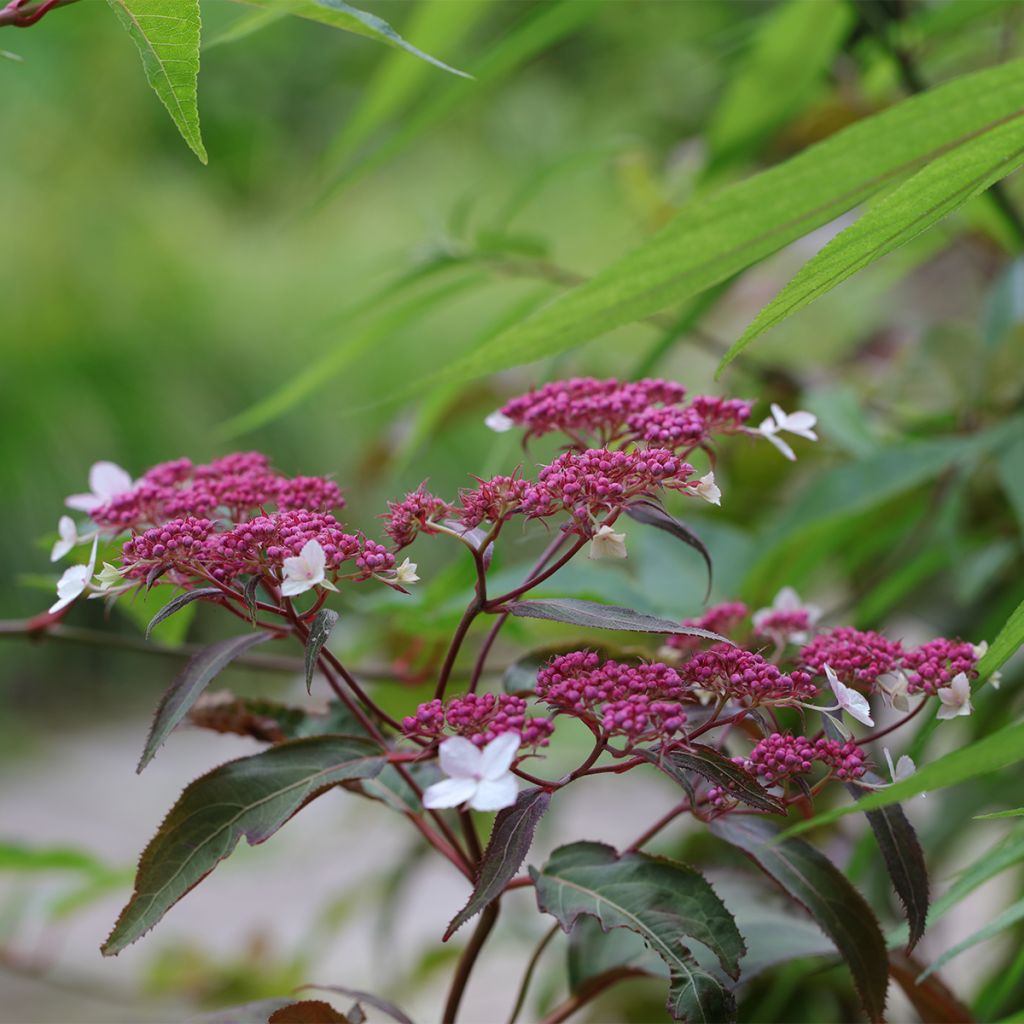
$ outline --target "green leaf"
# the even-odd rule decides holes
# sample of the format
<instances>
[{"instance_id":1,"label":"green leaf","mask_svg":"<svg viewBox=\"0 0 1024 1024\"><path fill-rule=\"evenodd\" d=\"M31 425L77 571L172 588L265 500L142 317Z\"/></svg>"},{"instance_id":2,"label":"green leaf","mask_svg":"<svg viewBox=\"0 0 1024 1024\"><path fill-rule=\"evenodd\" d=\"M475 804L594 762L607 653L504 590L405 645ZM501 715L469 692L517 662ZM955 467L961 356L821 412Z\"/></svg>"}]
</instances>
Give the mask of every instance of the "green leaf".
<instances>
[{"instance_id":1,"label":"green leaf","mask_svg":"<svg viewBox=\"0 0 1024 1024\"><path fill-rule=\"evenodd\" d=\"M929 966L917 979L919 983L942 967L948 962L968 949L1001 933L1024 919L1024 898L1012 904L999 914L987 925L960 942L934 960Z\"/></svg>"},{"instance_id":2,"label":"green leaf","mask_svg":"<svg viewBox=\"0 0 1024 1024\"><path fill-rule=\"evenodd\" d=\"M742 155L776 133L777 129L813 100L815 86L824 76L853 19L853 7L839 0L819 0L811 4L802 0L789 0L773 9L763 18L753 42L752 52L744 55L735 74L712 116L707 134L712 168Z\"/></svg>"},{"instance_id":3,"label":"green leaf","mask_svg":"<svg viewBox=\"0 0 1024 1024\"><path fill-rule=\"evenodd\" d=\"M672 516L656 501L649 499L643 499L626 506L625 513L633 520L646 525L650 525L667 533L698 552L704 561L707 572L707 587L704 597L705 603L710 595L713 583L713 567L710 552L701 540L686 524Z\"/></svg>"},{"instance_id":4,"label":"green leaf","mask_svg":"<svg viewBox=\"0 0 1024 1024\"><path fill-rule=\"evenodd\" d=\"M386 763L372 743L351 737L317 737L280 744L263 752L223 764L190 784L168 814L141 857L132 896L102 949L103 955L115 955L153 928L168 910L231 853L243 836L251 846L266 841L307 803L326 790L348 780L373 778Z\"/></svg>"},{"instance_id":5,"label":"green leaf","mask_svg":"<svg viewBox=\"0 0 1024 1024\"><path fill-rule=\"evenodd\" d=\"M221 598L222 593L217 587L208 587L195 590L187 591L167 603L155 614L146 627L145 638L149 639L152 632L160 623L193 601L213 597Z\"/></svg>"},{"instance_id":6,"label":"green leaf","mask_svg":"<svg viewBox=\"0 0 1024 1024\"><path fill-rule=\"evenodd\" d=\"M986 126L937 157L882 200L871 206L856 222L835 237L805 265L781 292L764 308L721 361L720 373L751 341L865 267L905 244L1024 163L1024 111L1018 110Z\"/></svg>"},{"instance_id":7,"label":"green leaf","mask_svg":"<svg viewBox=\"0 0 1024 1024\"><path fill-rule=\"evenodd\" d=\"M588 281L442 371L443 377L468 377L494 372L569 349L618 326L645 318L720 282L829 221L932 160L1017 113L1024 104L1024 62L1016 61L961 77L847 127L782 164L709 196L695 197L653 238Z\"/></svg>"},{"instance_id":8,"label":"green leaf","mask_svg":"<svg viewBox=\"0 0 1024 1024\"><path fill-rule=\"evenodd\" d=\"M0 841L0 872L8 871L22 873L66 872L81 873L88 875L105 875L110 869L105 863L86 851L72 847L31 847L18 842Z\"/></svg>"},{"instance_id":9,"label":"green leaf","mask_svg":"<svg viewBox=\"0 0 1024 1024\"><path fill-rule=\"evenodd\" d=\"M203 41L202 48L204 52L220 46L241 40L283 19L287 16L285 11L256 11L247 12L224 30L214 37Z\"/></svg>"},{"instance_id":10,"label":"green leaf","mask_svg":"<svg viewBox=\"0 0 1024 1024\"><path fill-rule=\"evenodd\" d=\"M423 52L400 36L387 22L373 14L356 8L341 0L239 0L246 4L295 16L325 24L399 48L440 69L463 78L472 77Z\"/></svg>"},{"instance_id":11,"label":"green leaf","mask_svg":"<svg viewBox=\"0 0 1024 1024\"><path fill-rule=\"evenodd\" d=\"M1016 653L1024 642L1024 601L1013 612L996 637L977 667L980 677L986 679Z\"/></svg>"},{"instance_id":12,"label":"green leaf","mask_svg":"<svg viewBox=\"0 0 1024 1024\"><path fill-rule=\"evenodd\" d=\"M682 940L687 936L704 944L716 955L723 969L732 977L739 977L739 958L744 954L744 942L729 912L704 878L697 871L675 862L638 853L617 854L612 848L602 843L580 842L557 849L541 871L531 868L540 911L553 914L567 933L581 915L595 916L604 931L624 927L639 934L670 969L669 1011L675 1020L706 1022L732 1020L736 1009L732 993L716 977L700 969Z\"/></svg>"},{"instance_id":13,"label":"green leaf","mask_svg":"<svg viewBox=\"0 0 1024 1024\"><path fill-rule=\"evenodd\" d=\"M449 924L442 940L446 941L467 921L482 910L502 893L507 882L513 878L529 851L537 825L550 804L551 794L538 788L521 791L514 804L500 811L495 818L491 836L479 867L475 885L469 900Z\"/></svg>"},{"instance_id":14,"label":"green leaf","mask_svg":"<svg viewBox=\"0 0 1024 1024\"><path fill-rule=\"evenodd\" d=\"M203 164L207 164L207 154L201 139L197 101L200 45L200 13L199 0L108 0L115 14L136 43L140 53L148 82L165 106L186 142Z\"/></svg>"},{"instance_id":15,"label":"green leaf","mask_svg":"<svg viewBox=\"0 0 1024 1024\"><path fill-rule=\"evenodd\" d=\"M675 750L663 755L657 751L642 749L633 751L654 764L689 791L692 787L687 773L695 773L719 786L728 788L731 794L741 801L768 813L784 813L784 806L763 788L749 773L733 763L730 758L711 747L696 743L686 749Z\"/></svg>"},{"instance_id":16,"label":"green leaf","mask_svg":"<svg viewBox=\"0 0 1024 1024\"><path fill-rule=\"evenodd\" d=\"M337 611L325 608L316 615L311 626L305 649L305 672L307 692L311 693L312 681L318 658L323 647L339 618Z\"/></svg>"},{"instance_id":17,"label":"green leaf","mask_svg":"<svg viewBox=\"0 0 1024 1024\"><path fill-rule=\"evenodd\" d=\"M785 834L791 836L834 821L850 813L872 810L902 801L923 792L941 789L1017 763L1024 757L1024 723L1007 726L965 747L959 748L920 768L910 777L866 796L851 806L833 808L789 828Z\"/></svg>"},{"instance_id":18,"label":"green leaf","mask_svg":"<svg viewBox=\"0 0 1024 1024\"><path fill-rule=\"evenodd\" d=\"M535 618L567 623L583 627L624 631L669 634L687 634L721 642L732 643L725 638L713 632L694 627L684 626L672 620L661 618L633 610L580 599L544 599L511 602L506 609L514 616Z\"/></svg>"},{"instance_id":19,"label":"green leaf","mask_svg":"<svg viewBox=\"0 0 1024 1024\"><path fill-rule=\"evenodd\" d=\"M1024 815L1024 807L1006 810L979 815L974 815L974 820L991 820L1020 817Z\"/></svg>"},{"instance_id":20,"label":"green leaf","mask_svg":"<svg viewBox=\"0 0 1024 1024\"><path fill-rule=\"evenodd\" d=\"M250 648L269 639L269 634L254 632L216 642L200 651L191 658L164 694L158 707L136 772L142 772L170 733L188 712L213 678L235 658Z\"/></svg>"},{"instance_id":21,"label":"green leaf","mask_svg":"<svg viewBox=\"0 0 1024 1024\"><path fill-rule=\"evenodd\" d=\"M862 896L827 858L802 840L785 839L777 841L778 831L773 825L749 816L727 815L714 820L709 827L712 833L741 850L753 860L795 900L806 908L819 925L832 940L849 967L866 1013L872 1022L883 1021L888 977L888 959L884 940L873 912Z\"/></svg>"}]
</instances>

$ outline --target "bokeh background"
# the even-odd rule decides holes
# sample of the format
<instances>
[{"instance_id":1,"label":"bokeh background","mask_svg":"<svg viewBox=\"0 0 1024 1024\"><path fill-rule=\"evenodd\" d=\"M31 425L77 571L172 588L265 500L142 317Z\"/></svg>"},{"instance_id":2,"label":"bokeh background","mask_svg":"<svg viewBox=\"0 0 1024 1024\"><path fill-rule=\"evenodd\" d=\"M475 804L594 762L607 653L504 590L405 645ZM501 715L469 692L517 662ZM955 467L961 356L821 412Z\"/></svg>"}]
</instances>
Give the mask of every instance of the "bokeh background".
<instances>
[{"instance_id":1,"label":"bokeh background","mask_svg":"<svg viewBox=\"0 0 1024 1024\"><path fill-rule=\"evenodd\" d=\"M722 450L723 507L690 516L715 559L714 597L767 604L781 585L794 585L840 620L917 641L941 634L989 640L1023 596L1024 448L1018 417L1024 384L1024 271L1007 224L986 196L788 320L713 381L718 358L761 307L842 223L828 226L718 289L682 329L639 323L552 358L486 377L438 383L437 371L652 234L682 203L776 162L906 94L892 39L929 83L1020 55L1023 10L1013 2L851 3L822 66L768 123L724 102L753 66L767 95L772 73L751 63L777 3L395 0L372 7L418 45L477 77L465 81L369 41L290 17L232 39L246 10L224 0L205 0L200 105L210 166L194 160L144 81L137 53L101 0L87 0L0 39L21 61L0 59L0 509L0 616L17 621L48 606L56 576L47 554L65 495L82 490L91 462L110 458L137 474L156 461L260 448L286 473L334 473L348 495L347 522L371 532L385 501L428 479L438 493L546 454L485 430L482 418L510 395L559 374L665 375L702 390L814 410L823 440L791 467L770 447L740 439ZM133 860L182 786L210 766L251 750L245 740L181 729L141 779L133 770L150 712L181 658L165 649L215 638L225 626L215 615L179 616L158 637L163 654L137 652L147 607L103 609L95 601L66 620L79 634L35 643L4 635L0 657L0 1019L11 1021L171 1020L319 980L381 990L432 1020L455 953L435 940L464 894L459 879L429 866L384 809L340 798L318 802L264 848L241 850L143 942L112 962L97 950L129 888ZM457 619L469 578L452 550L420 542L418 592L349 602L334 643L357 664L416 663ZM574 567L547 592L592 597L677 617L699 612L705 585L700 559L668 538L636 536L626 567ZM1024 803L1024 782L1010 774L970 784L912 808L941 886L1007 831L1006 823L962 825L975 812ZM745 991L744 1019L851 1019L857 1010L843 973L826 960L771 969ZM572 836L626 842L673 797L657 780L632 780L580 795L539 838L541 852ZM943 977L985 1017L1021 1006L1023 969L1012 932L953 963ZM466 1020L497 1020L511 995L507 961L521 962L543 928L524 898L470 992ZM827 842L892 924L899 919L861 824L848 819ZM1019 708L1012 665L1003 690L979 697L977 714L929 741L926 757L983 733ZM1004 875L925 940L934 955L1018 894ZM659 986L637 981L593 1010L593 1020L659 1019ZM296 677L232 669L222 681L237 691L307 701ZM664 849L713 863L714 850L682 831L664 838ZM536 990L542 1004L559 996L557 943ZM522 626L507 638L529 646L553 639L553 630ZM502 555L510 572L536 550L533 534ZM391 684L394 708L413 704L421 691ZM99 630L118 637L116 650L93 643Z\"/></svg>"}]
</instances>

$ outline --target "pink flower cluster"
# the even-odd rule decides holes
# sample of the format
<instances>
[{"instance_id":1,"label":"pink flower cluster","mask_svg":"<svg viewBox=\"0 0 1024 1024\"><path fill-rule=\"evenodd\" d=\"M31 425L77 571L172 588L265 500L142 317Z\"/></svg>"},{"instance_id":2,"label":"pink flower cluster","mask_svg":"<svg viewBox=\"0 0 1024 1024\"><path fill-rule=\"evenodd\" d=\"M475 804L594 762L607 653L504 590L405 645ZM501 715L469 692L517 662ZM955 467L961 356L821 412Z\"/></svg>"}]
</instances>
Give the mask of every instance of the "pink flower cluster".
<instances>
[{"instance_id":1,"label":"pink flower cluster","mask_svg":"<svg viewBox=\"0 0 1024 1024\"><path fill-rule=\"evenodd\" d=\"M403 719L402 728L406 736L432 740L441 740L449 733L465 737L481 748L499 735L509 732L520 733L522 746L534 747L547 745L554 726L549 718L527 715L527 701L519 696L469 693L452 699L445 706L439 698L420 705L416 713Z\"/></svg>"},{"instance_id":2,"label":"pink flower cluster","mask_svg":"<svg viewBox=\"0 0 1024 1024\"><path fill-rule=\"evenodd\" d=\"M591 536L595 530L595 521L620 511L630 500L654 493L661 488L683 490L694 469L667 449L652 448L628 452L599 449L565 452L549 465L541 468L536 485L528 489L523 500L523 509L530 518L545 517L564 512L572 516L575 528L585 536Z\"/></svg>"},{"instance_id":3,"label":"pink flower cluster","mask_svg":"<svg viewBox=\"0 0 1024 1024\"><path fill-rule=\"evenodd\" d=\"M119 531L157 526L184 517L225 518L235 522L243 521L270 509L285 511L301 509L323 511L343 508L344 499L338 486L327 478L302 476L289 479L270 468L268 459L259 452L231 454L204 465L193 465L187 458L159 464L145 473L132 489L116 496L90 513L95 522L102 527Z\"/></svg>"},{"instance_id":4,"label":"pink flower cluster","mask_svg":"<svg viewBox=\"0 0 1024 1024\"><path fill-rule=\"evenodd\" d=\"M840 627L819 635L803 648L800 658L801 666L817 675L824 673L824 665L828 664L842 681L850 685L858 684L866 686L873 686L879 677L898 668L904 653L902 646L898 641L891 641L880 634L872 631L859 631L850 627Z\"/></svg>"},{"instance_id":5,"label":"pink flower cluster","mask_svg":"<svg viewBox=\"0 0 1024 1024\"><path fill-rule=\"evenodd\" d=\"M710 691L728 699L746 701L752 704L784 704L796 701L809 701L817 695L817 689L808 673L800 670L784 673L774 664L759 654L737 647L718 644L708 650L696 654L680 666L679 672L691 685Z\"/></svg>"},{"instance_id":6,"label":"pink flower cluster","mask_svg":"<svg viewBox=\"0 0 1024 1024\"><path fill-rule=\"evenodd\" d=\"M756 744L747 760L736 759L747 771L773 785L810 772L815 761L824 764L841 780L859 779L865 772L863 751L855 742L821 738L812 741L806 737L774 732L765 737Z\"/></svg>"},{"instance_id":7,"label":"pink flower cluster","mask_svg":"<svg viewBox=\"0 0 1024 1024\"><path fill-rule=\"evenodd\" d=\"M505 476L499 475L486 480L479 480L477 488L463 490L460 494L461 507L454 513L466 529L474 529L483 522L497 523L502 521L522 507L531 489L529 482L516 476Z\"/></svg>"},{"instance_id":8,"label":"pink flower cluster","mask_svg":"<svg viewBox=\"0 0 1024 1024\"><path fill-rule=\"evenodd\" d=\"M685 389L676 383L660 379L648 379L632 382L584 377L550 383L511 400L499 410L499 415L511 424L525 427L527 439L558 431L567 434L578 448L586 448L589 441L596 440L605 446L613 443L647 443L667 448L689 450L707 443L714 433L735 433L741 430L753 409L749 402L712 396L698 396L684 405Z\"/></svg>"},{"instance_id":9,"label":"pink flower cluster","mask_svg":"<svg viewBox=\"0 0 1024 1024\"><path fill-rule=\"evenodd\" d=\"M902 667L907 676L909 693L924 692L929 695L934 695L940 687L947 687L956 674L965 673L969 679L977 678L976 664L978 660L978 652L972 644L955 639L951 640L939 638L928 642L908 652L904 657Z\"/></svg>"},{"instance_id":10,"label":"pink flower cluster","mask_svg":"<svg viewBox=\"0 0 1024 1024\"><path fill-rule=\"evenodd\" d=\"M583 717L600 726L610 735L624 735L633 742L653 738L667 738L681 731L687 717L682 704L695 701L690 688L673 668L660 662L633 665L612 660L603 660L593 651L576 651L553 658L538 673L536 692L539 698L557 711Z\"/></svg>"},{"instance_id":11,"label":"pink flower cluster","mask_svg":"<svg viewBox=\"0 0 1024 1024\"><path fill-rule=\"evenodd\" d=\"M455 508L449 503L427 491L425 482L398 502L388 502L388 512L382 517L387 521L383 531L393 540L398 550L410 545L419 533L430 535L438 533L437 525L455 513Z\"/></svg>"}]
</instances>

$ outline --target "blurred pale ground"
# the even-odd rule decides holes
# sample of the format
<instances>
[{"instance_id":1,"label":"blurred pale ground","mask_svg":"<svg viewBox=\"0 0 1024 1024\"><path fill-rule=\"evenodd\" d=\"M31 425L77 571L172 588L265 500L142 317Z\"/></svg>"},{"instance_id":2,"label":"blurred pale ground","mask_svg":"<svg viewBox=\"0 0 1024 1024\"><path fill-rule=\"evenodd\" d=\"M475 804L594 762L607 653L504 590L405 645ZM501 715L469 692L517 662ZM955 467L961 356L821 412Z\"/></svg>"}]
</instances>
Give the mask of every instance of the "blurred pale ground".
<instances>
[{"instance_id":1,"label":"blurred pale ground","mask_svg":"<svg viewBox=\"0 0 1024 1024\"><path fill-rule=\"evenodd\" d=\"M0 496L1 615L29 616L49 603L53 579L43 539L96 458L111 458L137 473L153 462L186 454L197 461L240 447L264 449L285 472L335 472L350 498L348 522L369 530L384 501L430 476L434 490L451 494L470 474L509 469L520 457L512 441L488 435L480 421L502 398L551 373L633 373L659 337L643 326L618 331L556 361L469 383L442 397L441 413L416 441L420 400L379 405L470 347L543 285L494 271L342 361L360 322L348 312L433 247L485 233L524 186L529 196L505 231L523 244L550 243L550 258L578 273L592 272L635 243L690 189L701 151L697 133L763 4L606 4L591 26L464 105L396 158L316 207L315 169L386 50L316 26L291 21L205 55L200 96L211 166L202 169L187 152L143 81L136 54L101 0L88 0L0 43L24 56L23 65L0 61ZM0 878L0 941L21 969L0 968L0 1020L18 1022L182 1021L206 998L250 997L255 979L279 993L306 979L382 991L426 1022L437 1018L446 970L429 972L421 961L465 896L465 885L442 865L418 867L404 898L401 929L379 922L381 862L398 865L412 840L383 808L344 796L319 799L263 848L241 849L169 914L158 930L112 961L97 951L128 891L128 882L51 926L40 923L57 883ZM943 417L973 375L978 310L997 252L973 239L952 246L941 228L821 300L752 350L751 361L771 368L766 385L741 360L723 383L729 393L761 398L789 392L792 374L812 389L826 439L808 467L790 468L770 452L737 445L724 455L721 475L730 497L722 511L694 519L716 558L716 597L735 597L755 547L753 525L783 509L809 474L850 456L840 436L845 402L871 409L873 439L887 439L910 414ZM183 785L210 767L253 748L242 740L180 729L141 778L133 770L150 711L174 670L171 662L68 646L4 643L0 692L0 840L76 847L128 869ZM656 780L631 778L570 792L542 831L532 862L566 838L632 839L674 796ZM692 552L638 540L626 574L581 568L575 581L593 594L680 616L697 611L704 583ZM485 1024L503 1016L529 947L545 927L518 892L467 996L465 1020ZM749 273L712 314L708 329L730 339L826 236L822 231ZM899 634L927 636L1000 622L1000 604L975 609L970 595L945 584L920 595ZM222 425L328 352L339 352L339 369L274 422L234 437ZM925 943L937 954L1001 906L999 878L946 918ZM689 342L676 345L657 367L695 390L713 389L714 356ZM453 61L499 40L523 5L501 4ZM300 682L270 682L232 671L224 685L305 702ZM939 887L996 831L979 828L945 855ZM987 944L953 961L946 976L968 990L994 947ZM814 579L821 598L843 601L846 581ZM73 623L104 628L99 608L75 608ZM207 26L226 23L234 5L205 4ZM377 8L401 28L412 6L390 2ZM444 556L418 548L428 582ZM216 635L215 617L201 616L193 640ZM888 359L853 358L871 338ZM800 127L781 150L813 138L813 125ZM940 810L918 800L909 812L920 821ZM137 629L115 613L114 628Z\"/></svg>"}]
</instances>

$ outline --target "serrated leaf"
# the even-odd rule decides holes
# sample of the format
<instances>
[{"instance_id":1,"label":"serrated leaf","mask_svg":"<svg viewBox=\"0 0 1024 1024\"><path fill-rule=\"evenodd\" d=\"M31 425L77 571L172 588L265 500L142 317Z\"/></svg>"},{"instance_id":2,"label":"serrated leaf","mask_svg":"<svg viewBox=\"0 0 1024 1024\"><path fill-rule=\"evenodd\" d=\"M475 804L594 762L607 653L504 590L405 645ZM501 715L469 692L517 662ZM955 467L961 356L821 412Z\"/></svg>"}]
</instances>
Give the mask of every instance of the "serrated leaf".
<instances>
[{"instance_id":1,"label":"serrated leaf","mask_svg":"<svg viewBox=\"0 0 1024 1024\"><path fill-rule=\"evenodd\" d=\"M883 1022L888 978L888 961L885 943L874 914L864 898L826 857L802 840L785 839L778 841L779 832L775 826L749 816L725 815L713 821L709 826L712 833L744 852L791 896L806 909L834 943L849 967L866 1013L872 1022Z\"/></svg>"},{"instance_id":2,"label":"serrated leaf","mask_svg":"<svg viewBox=\"0 0 1024 1024\"><path fill-rule=\"evenodd\" d=\"M751 341L865 267L902 246L1024 163L1024 111L1019 110L986 127L937 157L882 200L870 207L855 223L838 234L807 262L783 290L763 309L721 361L720 373Z\"/></svg>"},{"instance_id":3,"label":"serrated leaf","mask_svg":"<svg viewBox=\"0 0 1024 1024\"><path fill-rule=\"evenodd\" d=\"M831 809L790 827L786 832L787 836L796 835L815 827L830 823L847 814L871 810L899 802L923 792L940 789L1019 763L1024 757L1024 722L1007 726L973 743L955 750L919 768L908 778L867 795L853 805Z\"/></svg>"},{"instance_id":4,"label":"serrated leaf","mask_svg":"<svg viewBox=\"0 0 1024 1024\"><path fill-rule=\"evenodd\" d=\"M103 955L115 955L153 928L168 910L231 853L243 836L251 846L266 841L310 800L345 781L374 777L386 763L372 743L351 737L318 737L284 743L254 755L223 764L190 784L169 813L141 856L133 894L102 949Z\"/></svg>"},{"instance_id":5,"label":"serrated leaf","mask_svg":"<svg viewBox=\"0 0 1024 1024\"><path fill-rule=\"evenodd\" d=\"M450 922L443 937L446 942L465 922L478 913L502 893L507 882L513 878L529 851L537 825L550 804L551 794L538 788L521 791L514 804L500 811L495 818L491 836L479 867L473 891L466 905Z\"/></svg>"},{"instance_id":6,"label":"serrated leaf","mask_svg":"<svg viewBox=\"0 0 1024 1024\"><path fill-rule=\"evenodd\" d=\"M200 45L200 13L199 0L107 0L113 11L138 47L148 82L168 111L184 139L203 164L207 164L207 154L201 138L197 97Z\"/></svg>"},{"instance_id":7,"label":"serrated leaf","mask_svg":"<svg viewBox=\"0 0 1024 1024\"><path fill-rule=\"evenodd\" d=\"M689 748L673 750L663 755L657 751L642 749L634 751L689 790L691 785L686 773L693 772L717 785L728 789L731 794L744 803L770 813L784 813L784 807L779 800L770 794L747 772L732 762L730 758L711 747L700 744L693 744Z\"/></svg>"},{"instance_id":8,"label":"serrated leaf","mask_svg":"<svg viewBox=\"0 0 1024 1024\"><path fill-rule=\"evenodd\" d=\"M165 692L157 709L136 772L142 772L170 733L188 712L213 678L233 660L250 648L269 639L269 634L254 632L216 642L200 651L191 658Z\"/></svg>"},{"instance_id":9,"label":"serrated leaf","mask_svg":"<svg viewBox=\"0 0 1024 1024\"><path fill-rule=\"evenodd\" d=\"M145 638L149 639L152 632L159 624L192 602L198 600L211 597L222 597L221 591L214 587L209 587L185 592L167 603L153 616L146 627Z\"/></svg>"},{"instance_id":10,"label":"serrated leaf","mask_svg":"<svg viewBox=\"0 0 1024 1024\"><path fill-rule=\"evenodd\" d=\"M249 5L280 12L325 24L399 48L440 69L462 78L473 77L425 53L403 38L385 21L377 16L352 6L342 0L239 0Z\"/></svg>"},{"instance_id":11,"label":"serrated leaf","mask_svg":"<svg viewBox=\"0 0 1024 1024\"><path fill-rule=\"evenodd\" d=\"M583 284L441 371L437 378L467 378L548 357L682 301L726 279L831 220L962 143L1020 111L1024 103L1024 63L1018 60L958 78L848 126L781 164L709 196L701 194L684 207L657 235Z\"/></svg>"},{"instance_id":12,"label":"serrated leaf","mask_svg":"<svg viewBox=\"0 0 1024 1024\"><path fill-rule=\"evenodd\" d=\"M287 740L323 735L344 735L365 737L365 731L344 705L335 701L330 702L326 713L316 713L300 708L265 699L234 695L226 691L218 694L203 694L188 712L189 721L195 726L221 733L247 736L268 743L278 743Z\"/></svg>"},{"instance_id":13,"label":"serrated leaf","mask_svg":"<svg viewBox=\"0 0 1024 1024\"><path fill-rule=\"evenodd\" d=\"M579 599L538 599L513 602L505 607L514 616L535 618L561 622L584 627L623 631L668 634L684 634L732 644L730 640L715 633L630 609Z\"/></svg>"},{"instance_id":14,"label":"serrated leaf","mask_svg":"<svg viewBox=\"0 0 1024 1024\"><path fill-rule=\"evenodd\" d=\"M612 848L602 843L580 842L556 849L542 870L529 869L535 884L539 909L556 917L567 933L581 915L595 916L604 931L619 927L638 932L670 969L669 1011L676 1021L726 1021L734 1018L735 1004L732 994L719 979L699 968L682 939L687 937L703 943L715 953L723 969L733 978L739 975L739 960L744 952L743 940L729 912L704 878L697 872L679 863L638 853L617 854Z\"/></svg>"},{"instance_id":15,"label":"serrated leaf","mask_svg":"<svg viewBox=\"0 0 1024 1024\"><path fill-rule=\"evenodd\" d=\"M625 511L629 517L640 523L653 526L669 534L695 550L701 555L706 565L708 580L704 599L706 602L710 595L713 582L713 567L710 552L700 539L686 524L672 516L660 505L650 500L643 500L626 506Z\"/></svg>"},{"instance_id":16,"label":"serrated leaf","mask_svg":"<svg viewBox=\"0 0 1024 1024\"><path fill-rule=\"evenodd\" d=\"M317 614L312 623L305 647L305 672L307 692L311 693L312 681L317 661L322 649L339 618L338 613L325 607Z\"/></svg>"}]
</instances>

